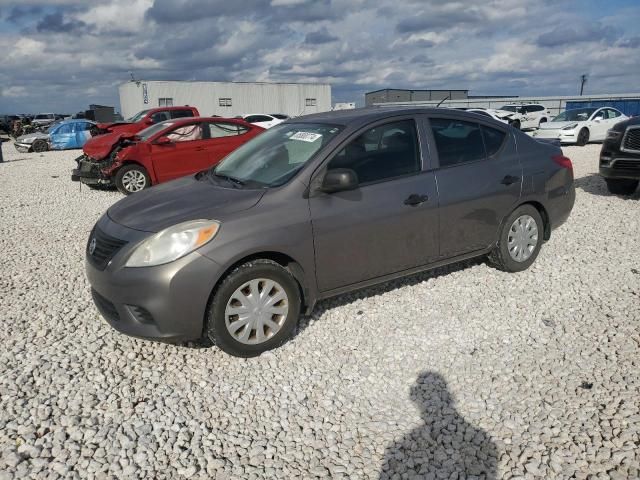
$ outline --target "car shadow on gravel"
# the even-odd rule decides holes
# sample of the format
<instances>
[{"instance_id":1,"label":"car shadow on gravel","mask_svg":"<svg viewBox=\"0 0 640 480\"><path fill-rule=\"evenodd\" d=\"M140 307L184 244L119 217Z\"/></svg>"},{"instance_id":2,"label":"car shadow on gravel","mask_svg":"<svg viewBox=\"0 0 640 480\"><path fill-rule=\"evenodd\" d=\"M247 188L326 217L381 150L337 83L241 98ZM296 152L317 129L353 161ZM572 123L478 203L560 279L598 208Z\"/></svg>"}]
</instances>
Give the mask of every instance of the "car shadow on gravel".
<instances>
[{"instance_id":1,"label":"car shadow on gravel","mask_svg":"<svg viewBox=\"0 0 640 480\"><path fill-rule=\"evenodd\" d=\"M576 189L580 189L587 193L594 195L613 197L618 197L627 200L640 200L640 187L630 196L616 195L609 192L603 178L598 174L589 174L589 175L581 177L574 180L574 185Z\"/></svg>"},{"instance_id":2,"label":"car shadow on gravel","mask_svg":"<svg viewBox=\"0 0 640 480\"><path fill-rule=\"evenodd\" d=\"M419 408L424 423L407 434L399 441L387 447L379 479L384 480L399 478L439 478L478 479L492 480L496 478L496 469L498 453L496 446L487 433L467 422L457 411L446 382L442 376L435 372L425 371L419 375L415 384L411 389L411 399Z\"/></svg>"}]
</instances>

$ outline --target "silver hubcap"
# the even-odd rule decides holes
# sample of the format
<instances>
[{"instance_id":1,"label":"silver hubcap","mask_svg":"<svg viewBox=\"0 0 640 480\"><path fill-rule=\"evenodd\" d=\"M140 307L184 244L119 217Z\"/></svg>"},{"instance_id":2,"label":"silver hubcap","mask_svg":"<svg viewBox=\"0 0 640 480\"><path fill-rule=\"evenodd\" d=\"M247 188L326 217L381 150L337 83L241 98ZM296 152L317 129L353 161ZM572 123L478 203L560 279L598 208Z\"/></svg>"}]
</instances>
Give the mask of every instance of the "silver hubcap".
<instances>
[{"instance_id":1,"label":"silver hubcap","mask_svg":"<svg viewBox=\"0 0 640 480\"><path fill-rule=\"evenodd\" d=\"M287 294L281 284L269 279L259 278L246 282L233 293L227 303L225 311L225 322L227 330L234 339L244 344L260 344L274 336L281 328L287 317L289 306Z\"/></svg>"},{"instance_id":2,"label":"silver hubcap","mask_svg":"<svg viewBox=\"0 0 640 480\"><path fill-rule=\"evenodd\" d=\"M536 247L538 242L538 228L535 220L530 215L522 215L516 219L509 230L508 241L508 248L511 258L518 262L524 262L530 258Z\"/></svg>"},{"instance_id":3,"label":"silver hubcap","mask_svg":"<svg viewBox=\"0 0 640 480\"><path fill-rule=\"evenodd\" d=\"M143 173L137 170L132 170L125 172L122 178L122 182L123 186L127 191L132 192L137 192L145 188L146 183L146 179Z\"/></svg>"}]
</instances>

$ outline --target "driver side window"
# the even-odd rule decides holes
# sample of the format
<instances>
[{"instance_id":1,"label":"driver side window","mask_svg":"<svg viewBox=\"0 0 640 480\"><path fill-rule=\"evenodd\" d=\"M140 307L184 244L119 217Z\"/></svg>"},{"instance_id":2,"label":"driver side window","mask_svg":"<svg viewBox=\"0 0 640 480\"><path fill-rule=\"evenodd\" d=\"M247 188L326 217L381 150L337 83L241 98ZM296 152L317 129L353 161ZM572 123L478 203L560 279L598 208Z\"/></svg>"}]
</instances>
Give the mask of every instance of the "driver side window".
<instances>
[{"instance_id":1,"label":"driver side window","mask_svg":"<svg viewBox=\"0 0 640 480\"><path fill-rule=\"evenodd\" d=\"M203 139L202 125L198 123L199 124L193 124L180 127L173 130L166 135L171 141L176 142L185 142L190 141L199 140Z\"/></svg>"},{"instance_id":2,"label":"driver side window","mask_svg":"<svg viewBox=\"0 0 640 480\"><path fill-rule=\"evenodd\" d=\"M342 168L352 169L357 175L360 184L371 183L419 172L420 170L419 149L415 123L412 119L377 126L368 130L353 140L332 158L328 165L328 170Z\"/></svg>"}]
</instances>

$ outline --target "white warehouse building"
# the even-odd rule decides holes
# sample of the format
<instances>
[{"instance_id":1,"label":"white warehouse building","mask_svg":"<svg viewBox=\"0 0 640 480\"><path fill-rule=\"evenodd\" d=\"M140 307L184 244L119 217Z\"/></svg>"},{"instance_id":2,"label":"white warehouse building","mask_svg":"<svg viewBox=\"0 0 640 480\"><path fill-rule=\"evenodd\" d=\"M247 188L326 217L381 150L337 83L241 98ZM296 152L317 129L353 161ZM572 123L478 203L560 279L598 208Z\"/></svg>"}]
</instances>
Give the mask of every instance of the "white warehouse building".
<instances>
[{"instance_id":1,"label":"white warehouse building","mask_svg":"<svg viewBox=\"0 0 640 480\"><path fill-rule=\"evenodd\" d=\"M202 116L218 115L224 117L232 117L245 114L258 113L282 113L291 116L297 116L331 110L331 86L326 84L225 82L185 81L131 81L119 86L121 113L125 119L135 115L138 111L164 106L175 106L188 105L197 107Z\"/></svg>"}]
</instances>

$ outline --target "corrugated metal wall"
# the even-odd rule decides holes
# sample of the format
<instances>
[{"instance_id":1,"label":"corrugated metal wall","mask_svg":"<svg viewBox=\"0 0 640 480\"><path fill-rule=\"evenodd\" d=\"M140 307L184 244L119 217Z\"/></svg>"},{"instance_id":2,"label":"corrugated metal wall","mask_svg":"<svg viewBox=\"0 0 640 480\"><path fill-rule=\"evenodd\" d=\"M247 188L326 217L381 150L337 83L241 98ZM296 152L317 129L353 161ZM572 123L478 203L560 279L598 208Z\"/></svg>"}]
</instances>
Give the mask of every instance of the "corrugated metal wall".
<instances>
[{"instance_id":1,"label":"corrugated metal wall","mask_svg":"<svg viewBox=\"0 0 640 480\"><path fill-rule=\"evenodd\" d=\"M295 116L331 110L331 86L326 84L245 83L217 82L184 82L141 81L124 83L119 88L121 112L126 119L141 110L158 107L160 98L171 98L174 106L183 105L196 106L203 116L217 115L230 117L250 113L283 113L291 116ZM231 98L231 106L220 106L220 98ZM306 99L315 99L315 106L306 104Z\"/></svg>"}]
</instances>

